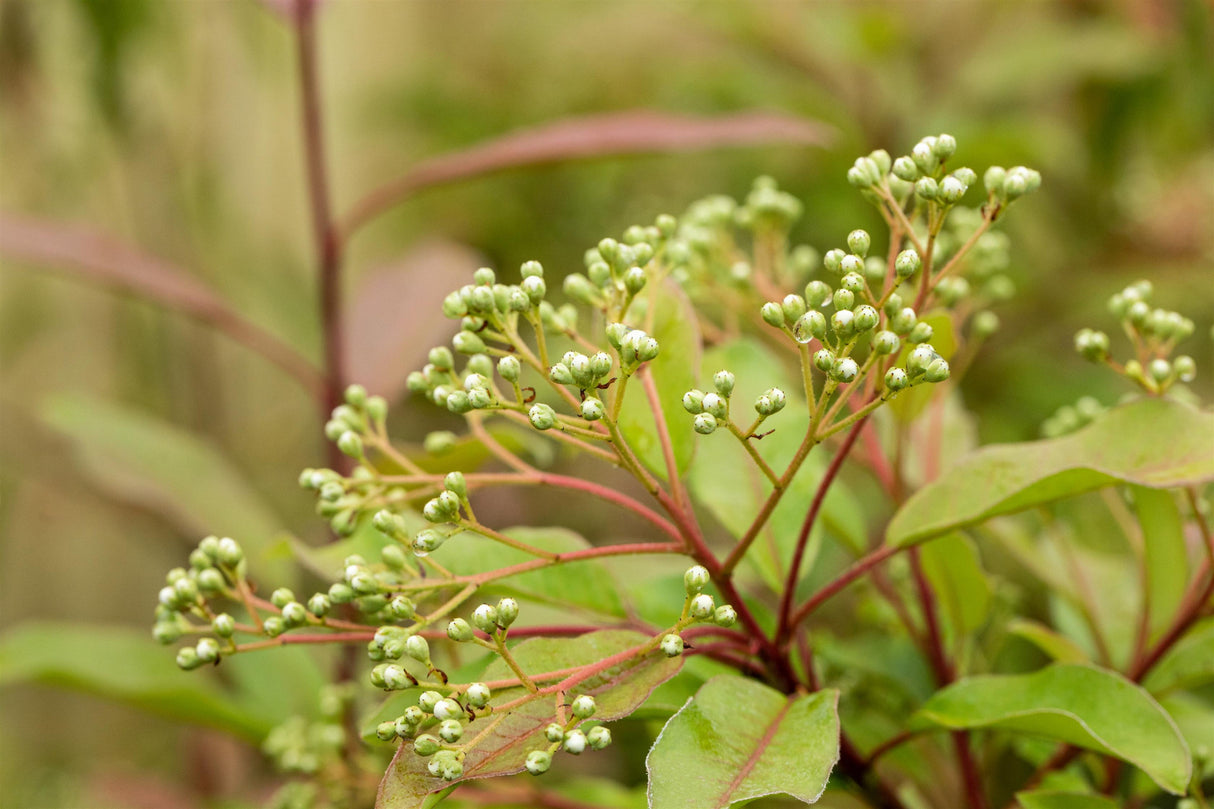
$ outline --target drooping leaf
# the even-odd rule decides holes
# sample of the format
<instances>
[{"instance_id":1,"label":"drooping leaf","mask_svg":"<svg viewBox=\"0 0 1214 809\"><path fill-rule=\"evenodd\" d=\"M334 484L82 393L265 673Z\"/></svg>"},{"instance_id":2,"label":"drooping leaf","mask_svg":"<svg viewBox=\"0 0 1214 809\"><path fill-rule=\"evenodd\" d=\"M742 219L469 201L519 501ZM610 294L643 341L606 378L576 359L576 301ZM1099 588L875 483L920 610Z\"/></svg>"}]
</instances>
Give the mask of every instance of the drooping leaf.
<instances>
[{"instance_id":1,"label":"drooping leaf","mask_svg":"<svg viewBox=\"0 0 1214 809\"><path fill-rule=\"evenodd\" d=\"M834 131L819 122L804 118L768 113L749 112L709 118L640 110L597 114L557 121L495 138L464 150L415 163L410 172L379 187L364 197L344 219L343 230L347 233L420 190L514 168L575 160L634 154L686 151L696 149L780 142L822 146L831 141Z\"/></svg>"},{"instance_id":2,"label":"drooping leaf","mask_svg":"<svg viewBox=\"0 0 1214 809\"><path fill-rule=\"evenodd\" d=\"M1143 685L1154 694L1162 694L1177 690L1198 688L1214 682L1214 619L1208 619L1193 627L1148 674Z\"/></svg>"},{"instance_id":3,"label":"drooping leaf","mask_svg":"<svg viewBox=\"0 0 1214 809\"><path fill-rule=\"evenodd\" d=\"M522 772L528 751L548 746L543 736L544 727L554 719L556 693L540 695L508 711L497 725L466 754L463 780ZM596 720L609 721L627 716L644 702L651 691L679 671L681 658L669 658L653 650L638 660L610 668L577 684L561 698L566 702L571 695L592 694L597 701ZM627 630L605 630L570 639L533 638L512 647L512 652L520 667L532 676L592 664L646 643L648 636ZM445 788L447 783L428 774L425 760L416 754L407 742L400 747L381 783L376 809L416 809L428 794ZM495 689L491 704L502 705L528 694L522 687ZM514 677L507 665L498 659L483 673L486 682ZM561 680L553 677L539 683L541 687L554 685ZM469 732L478 731L474 723Z\"/></svg>"},{"instance_id":4,"label":"drooping leaf","mask_svg":"<svg viewBox=\"0 0 1214 809\"><path fill-rule=\"evenodd\" d=\"M1133 487L1134 503L1143 534L1147 580L1149 628L1153 638L1170 626L1183 598L1189 567L1184 535L1183 521L1174 496L1170 492L1142 487Z\"/></svg>"},{"instance_id":5,"label":"drooping leaf","mask_svg":"<svg viewBox=\"0 0 1214 809\"><path fill-rule=\"evenodd\" d=\"M734 370L736 385L731 401L733 420L747 427L754 417L753 402L766 389L777 386L785 392L788 402L785 409L765 423L763 430L774 429L772 436L750 442L779 475L793 458L809 423L801 381L789 373L789 367L758 341L743 338L707 350L701 364L701 379L708 381L720 369ZM693 497L738 539L744 535L773 487L739 442L723 429L699 441L696 459L688 478ZM783 587L782 567L789 559L826 464L825 449L816 449L808 456L747 557L771 587ZM855 553L862 553L867 539L863 510L844 482L836 479L827 495L809 546L813 552L827 533ZM684 412L679 416L683 429L691 430L691 417ZM812 569L813 555L809 553L802 570Z\"/></svg>"},{"instance_id":6,"label":"drooping leaf","mask_svg":"<svg viewBox=\"0 0 1214 809\"><path fill-rule=\"evenodd\" d=\"M6 214L0 220L0 251L9 258L71 272L85 280L124 292L133 293L152 302L183 313L215 328L278 365L297 379L315 396L323 395L325 382L322 374L309 360L279 338L241 316L211 289L182 268L123 244L108 236L71 225Z\"/></svg>"},{"instance_id":7,"label":"drooping leaf","mask_svg":"<svg viewBox=\"0 0 1214 809\"><path fill-rule=\"evenodd\" d=\"M924 546L921 553L923 566L934 591L955 631L961 634L972 633L982 627L989 613L992 596L988 576L982 567L976 546L968 537L955 533L938 539Z\"/></svg>"},{"instance_id":8,"label":"drooping leaf","mask_svg":"<svg viewBox=\"0 0 1214 809\"><path fill-rule=\"evenodd\" d=\"M1016 798L1022 809L1118 809L1118 804L1114 801L1101 795L1068 792L1050 791L1017 792Z\"/></svg>"},{"instance_id":9,"label":"drooping leaf","mask_svg":"<svg viewBox=\"0 0 1214 809\"><path fill-rule=\"evenodd\" d=\"M822 794L839 754L838 691L830 690L790 697L755 681L732 675L723 675L710 680L665 726L646 758L651 809L694 806L704 809L724 809L735 803L773 794L786 794L807 803L814 803Z\"/></svg>"},{"instance_id":10,"label":"drooping leaf","mask_svg":"<svg viewBox=\"0 0 1214 809\"><path fill-rule=\"evenodd\" d=\"M990 728L1045 737L1120 758L1140 768L1161 787L1178 795L1187 791L1192 765L1189 749L1171 717L1143 688L1110 671L1082 665L1056 664L1030 674L984 676L963 680L938 692L916 713L909 726L919 731L935 727L958 729Z\"/></svg>"},{"instance_id":11,"label":"drooping leaf","mask_svg":"<svg viewBox=\"0 0 1214 809\"><path fill-rule=\"evenodd\" d=\"M671 282L647 285L648 307L638 326L652 335L660 345L660 354L643 368L643 372L651 375L657 391L661 410L670 438L676 465L680 473L687 469L695 452L695 437L681 405L683 394L695 385L702 347L695 311L683 291ZM661 445L655 427L655 415L649 404L640 378L633 378L629 383L618 422L620 431L643 464L660 477L667 478L667 472Z\"/></svg>"},{"instance_id":12,"label":"drooping leaf","mask_svg":"<svg viewBox=\"0 0 1214 809\"><path fill-rule=\"evenodd\" d=\"M282 717L252 701L245 703L221 690L205 672L184 672L175 665L172 651L154 644L148 633L124 627L73 623L33 622L12 629L0 637L0 686L36 682L111 699L179 721L211 726L257 743Z\"/></svg>"},{"instance_id":13,"label":"drooping leaf","mask_svg":"<svg viewBox=\"0 0 1214 809\"><path fill-rule=\"evenodd\" d=\"M518 574L494 582L483 590L511 594L529 601L577 609L593 615L624 618L626 614L613 577L601 561L591 559L564 563ZM491 570L498 570L534 560L538 557L480 535L464 533L453 537L431 556L455 575L471 575ZM501 532L513 538L546 551L563 553L581 550L591 547L583 537L567 529L548 527L513 527Z\"/></svg>"},{"instance_id":14,"label":"drooping leaf","mask_svg":"<svg viewBox=\"0 0 1214 809\"><path fill-rule=\"evenodd\" d=\"M57 396L46 402L41 415L50 426L74 442L81 467L100 488L118 499L153 510L177 526L185 536L199 538L208 534L230 535L239 541L248 555L253 575L285 580L290 567L270 549L284 528L281 519L257 495L236 467L214 446L180 428L140 412L97 399L72 396Z\"/></svg>"},{"instance_id":15,"label":"drooping leaf","mask_svg":"<svg viewBox=\"0 0 1214 809\"><path fill-rule=\"evenodd\" d=\"M1011 634L1022 638L1031 643L1055 661L1065 663L1088 663L1089 658L1082 648L1071 639L1038 622L1017 618L1008 622L1007 631Z\"/></svg>"},{"instance_id":16,"label":"drooping leaf","mask_svg":"<svg viewBox=\"0 0 1214 809\"><path fill-rule=\"evenodd\" d=\"M1214 480L1214 456L1207 442L1195 441L1194 436L1214 435L1214 413L1199 411L1169 399L1143 398L1111 410L1084 429L1063 438L983 448L910 497L889 524L886 542L899 547L914 544L993 517L1092 490L1120 481L1151 488L1169 488Z\"/></svg>"}]
</instances>

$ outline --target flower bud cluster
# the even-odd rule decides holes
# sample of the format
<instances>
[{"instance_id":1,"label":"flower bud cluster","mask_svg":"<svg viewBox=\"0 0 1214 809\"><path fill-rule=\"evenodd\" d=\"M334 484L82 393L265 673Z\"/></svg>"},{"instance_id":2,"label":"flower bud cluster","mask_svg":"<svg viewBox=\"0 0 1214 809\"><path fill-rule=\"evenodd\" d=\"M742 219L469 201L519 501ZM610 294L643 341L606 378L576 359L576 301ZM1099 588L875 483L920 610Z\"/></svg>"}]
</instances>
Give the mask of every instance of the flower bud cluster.
<instances>
[{"instance_id":1,"label":"flower bud cluster","mask_svg":"<svg viewBox=\"0 0 1214 809\"><path fill-rule=\"evenodd\" d=\"M631 374L643 363L655 359L660 352L660 345L656 339L643 330L632 328L621 322L613 322L606 327L606 336L611 346L618 352L624 373Z\"/></svg>"},{"instance_id":2,"label":"flower bud cluster","mask_svg":"<svg viewBox=\"0 0 1214 809\"><path fill-rule=\"evenodd\" d=\"M316 774L327 764L338 760L345 741L345 733L340 722L340 716L325 716L322 721L312 722L302 716L292 717L271 730L262 744L262 750L282 772L309 775Z\"/></svg>"},{"instance_id":3,"label":"flower bud cluster","mask_svg":"<svg viewBox=\"0 0 1214 809\"><path fill-rule=\"evenodd\" d=\"M173 644L188 632L197 631L187 615L211 622L210 628L216 637L203 637L194 646L181 648L177 655L177 664L187 671L211 663L218 663L221 656L230 650L230 638L236 627L233 617L225 613L212 617L205 607L209 598L228 595L233 584L243 578L245 569L244 551L234 539L209 536L202 540L189 557L190 568L174 568L167 573L165 586L159 591L152 634L156 641L165 645Z\"/></svg>"},{"instance_id":4,"label":"flower bud cluster","mask_svg":"<svg viewBox=\"0 0 1214 809\"><path fill-rule=\"evenodd\" d=\"M693 426L696 432L705 435L713 433L720 423L728 423L730 416L730 399L735 386L735 378L733 373L727 370L722 370L714 375L714 390L706 393L698 389L689 390L683 397L682 403L685 410L694 417ZM780 398L784 395L779 391Z\"/></svg>"},{"instance_id":5,"label":"flower bud cluster","mask_svg":"<svg viewBox=\"0 0 1214 809\"><path fill-rule=\"evenodd\" d=\"M1175 345L1192 334L1195 328L1193 321L1176 312L1151 306L1153 287L1149 281L1142 280L1128 286L1109 300L1109 311L1119 319L1124 330L1134 344L1136 356L1120 366L1110 358L1110 339L1105 332L1084 328L1075 335L1075 349L1087 360L1108 364L1149 392L1156 394L1164 393L1176 382L1190 382L1196 376L1196 363L1190 355L1171 356Z\"/></svg>"},{"instance_id":6,"label":"flower bud cluster","mask_svg":"<svg viewBox=\"0 0 1214 809\"><path fill-rule=\"evenodd\" d=\"M1107 410L1098 400L1090 396L1083 396L1073 405L1064 405L1041 424L1041 435L1046 438L1055 438L1075 432L1090 423Z\"/></svg>"}]
</instances>

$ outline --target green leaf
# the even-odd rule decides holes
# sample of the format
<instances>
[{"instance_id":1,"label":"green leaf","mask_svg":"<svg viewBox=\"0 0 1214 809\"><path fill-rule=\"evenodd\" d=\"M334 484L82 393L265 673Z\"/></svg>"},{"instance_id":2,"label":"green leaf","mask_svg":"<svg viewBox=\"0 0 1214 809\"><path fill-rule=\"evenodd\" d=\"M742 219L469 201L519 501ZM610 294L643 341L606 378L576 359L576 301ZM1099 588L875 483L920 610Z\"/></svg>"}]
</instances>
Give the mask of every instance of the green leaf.
<instances>
[{"instance_id":1,"label":"green leaf","mask_svg":"<svg viewBox=\"0 0 1214 809\"><path fill-rule=\"evenodd\" d=\"M801 382L771 350L753 339L739 339L706 351L701 367L701 378L709 381L716 372L726 368L735 372L736 386L730 402L734 421L745 427L754 419L753 402L766 388L779 387L787 394L788 406L765 423L763 430L776 429L774 434L751 443L778 474L782 473L795 454L809 423ZM723 429L699 442L696 461L687 478L694 498L736 538L742 538L773 487L734 436ZM823 450L815 450L808 456L747 557L770 587L783 587L782 564L790 557L806 513L825 468L826 459ZM867 541L864 514L859 502L843 482L836 479L824 501L803 568L810 570L824 534L835 537L854 553L862 554ZM679 421L690 431L691 416L681 411Z\"/></svg>"},{"instance_id":2,"label":"green leaf","mask_svg":"<svg viewBox=\"0 0 1214 809\"><path fill-rule=\"evenodd\" d=\"M707 682L677 715L668 721L646 758L651 809L691 807L724 809L735 803L773 794L786 794L807 803L817 802L839 757L838 691L830 690L790 697L755 681L734 675L722 675Z\"/></svg>"},{"instance_id":3,"label":"green leaf","mask_svg":"<svg viewBox=\"0 0 1214 809\"><path fill-rule=\"evenodd\" d=\"M534 602L574 608L596 615L617 618L627 617L614 579L604 564L596 558L537 569L496 581L481 590L482 596L488 592L508 594ZM532 555L483 536L465 532L449 539L432 557L455 575L471 575L490 570L496 570L537 559ZM583 537L567 529L546 527L513 527L502 532L508 536L549 552L564 553L592 547Z\"/></svg>"},{"instance_id":4,"label":"green leaf","mask_svg":"<svg viewBox=\"0 0 1214 809\"><path fill-rule=\"evenodd\" d=\"M498 724L466 754L464 780L522 772L528 751L548 746L542 731L554 719L556 694L539 695L507 712ZM612 667L579 683L563 696L566 701L573 694L594 694L597 703L596 720L611 721L628 715L643 703L653 689L678 673L682 658L668 658L654 650L638 660ZM588 665L646 643L650 636L627 630L605 630L570 639L536 638L523 641L510 649L521 668L532 675ZM449 784L428 774L425 759L416 755L407 743L399 748L380 786L376 809L416 809L428 794L446 788ZM490 704L501 705L528 694L522 686L495 690ZM497 659L484 673L486 682L515 676L506 664ZM556 685L557 678L548 678L539 685Z\"/></svg>"},{"instance_id":5,"label":"green leaf","mask_svg":"<svg viewBox=\"0 0 1214 809\"><path fill-rule=\"evenodd\" d=\"M258 743L280 718L253 702L244 703L223 692L205 672L184 673L175 665L172 651L155 644L147 633L124 627L70 623L34 622L17 627L0 636L0 686L22 683L44 684L95 695L156 713L174 720L210 726Z\"/></svg>"},{"instance_id":6,"label":"green leaf","mask_svg":"<svg viewBox=\"0 0 1214 809\"><path fill-rule=\"evenodd\" d=\"M1069 638L1038 622L1017 618L1009 621L1006 628L1008 632L1031 643L1055 661L1066 663L1089 663L1089 657L1080 646Z\"/></svg>"},{"instance_id":7,"label":"green leaf","mask_svg":"<svg viewBox=\"0 0 1214 809\"><path fill-rule=\"evenodd\" d=\"M1118 804L1111 799L1100 795L1066 792L1049 791L1018 792L1015 797L1023 809L1118 809Z\"/></svg>"},{"instance_id":8,"label":"green leaf","mask_svg":"<svg viewBox=\"0 0 1214 809\"><path fill-rule=\"evenodd\" d=\"M983 569L975 544L972 540L958 533L954 533L941 538L922 548L921 559L926 573L936 595L942 605L951 625L958 634L970 634L982 627L989 614L992 596L987 574Z\"/></svg>"},{"instance_id":9,"label":"green leaf","mask_svg":"<svg viewBox=\"0 0 1214 809\"><path fill-rule=\"evenodd\" d=\"M1151 637L1156 637L1170 626L1184 595L1189 565L1184 536L1183 521L1174 496L1170 492L1142 487L1133 487L1135 509L1143 532L1147 581L1147 604Z\"/></svg>"},{"instance_id":10,"label":"green leaf","mask_svg":"<svg viewBox=\"0 0 1214 809\"><path fill-rule=\"evenodd\" d=\"M986 447L947 471L942 477L913 494L890 522L886 542L896 546L912 545L990 518L1102 487L1120 481L1151 488L1170 488L1214 480L1214 455L1206 444L1193 437L1214 434L1214 413L1202 412L1169 399L1143 398L1111 410L1089 426L1067 437L1040 441Z\"/></svg>"},{"instance_id":11,"label":"green leaf","mask_svg":"<svg viewBox=\"0 0 1214 809\"><path fill-rule=\"evenodd\" d=\"M1214 619L1208 619L1194 626L1149 673L1144 681L1144 686L1154 694L1158 695L1178 690L1198 688L1214 682Z\"/></svg>"},{"instance_id":12,"label":"green leaf","mask_svg":"<svg viewBox=\"0 0 1214 809\"><path fill-rule=\"evenodd\" d=\"M1187 745L1170 716L1145 690L1111 671L1082 665L1056 664L1030 674L985 676L963 680L938 692L911 718L910 729L923 730L936 726L952 729L992 728L1045 737L1117 757L1139 767L1161 787L1175 794L1185 794L1191 774L1192 762Z\"/></svg>"},{"instance_id":13,"label":"green leaf","mask_svg":"<svg viewBox=\"0 0 1214 809\"><path fill-rule=\"evenodd\" d=\"M46 403L41 414L47 424L74 442L81 467L101 489L118 499L150 509L177 525L184 535L200 537L211 533L235 537L243 545L255 575L280 580L290 574L286 560L276 559L270 551L283 528L282 520L257 495L236 467L212 445L178 427L138 411L89 397L55 396Z\"/></svg>"},{"instance_id":14,"label":"green leaf","mask_svg":"<svg viewBox=\"0 0 1214 809\"><path fill-rule=\"evenodd\" d=\"M689 466L696 449L695 434L681 404L683 395L695 385L702 347L696 312L683 291L671 282L649 284L647 288L649 307L639 326L652 335L660 345L660 355L646 365L647 373L652 375L670 438L677 467L681 473ZM656 431L654 414L649 406L641 379L633 378L629 382L618 423L623 436L645 466L664 480L668 476L661 446Z\"/></svg>"}]
</instances>

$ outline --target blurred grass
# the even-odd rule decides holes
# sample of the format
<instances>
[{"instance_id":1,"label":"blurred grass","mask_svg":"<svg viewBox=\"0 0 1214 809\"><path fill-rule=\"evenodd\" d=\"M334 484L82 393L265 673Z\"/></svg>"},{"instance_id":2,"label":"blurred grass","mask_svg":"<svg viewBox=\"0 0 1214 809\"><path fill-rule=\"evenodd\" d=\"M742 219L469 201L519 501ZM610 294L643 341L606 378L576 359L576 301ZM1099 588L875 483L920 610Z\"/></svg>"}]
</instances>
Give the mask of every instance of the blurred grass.
<instances>
[{"instance_id":1,"label":"blurred grass","mask_svg":"<svg viewBox=\"0 0 1214 809\"><path fill-rule=\"evenodd\" d=\"M743 194L756 174L771 174L806 203L796 236L826 250L858 224L876 228L877 218L843 180L853 156L879 146L904 151L922 134L951 131L967 165L1024 163L1042 170L1044 190L1008 218L1019 297L998 310L1005 325L963 387L985 441L1029 438L1053 409L1090 391L1109 404L1122 392L1116 380L1074 357L1069 338L1080 325L1107 326L1104 298L1138 276L1154 279L1160 303L1193 316L1199 332L1185 347L1199 360L1199 392L1211 397L1210 327L1214 308L1214 32L1209 4L1200 0L1049 3L620 2L600 4L525 2L361 3L333 0L319 18L328 141L337 211L416 160L563 116L639 107L703 114L758 108L818 118L841 134L830 151L775 147L596 161L513 172L424 193L375 222L353 241L347 263L347 290L426 239L469 246L506 270L535 257L556 273L577 268L586 245L708 193ZM217 290L240 312L314 359L319 347L292 44L282 20L255 2L162 3L151 0L8 0L0 5L0 210L88 224L177 263ZM0 617L5 627L36 618L89 619L145 626L163 571L180 561L190 536L162 510L108 497L113 487L79 464L74 446L37 417L46 401L67 394L113 403L191 433L226 458L285 527L304 538L325 534L295 482L297 470L325 457L313 405L292 380L240 346L158 308L6 261L0 277ZM136 713L42 689L0 692L0 792L23 806L79 806L96 799L91 779L113 767L185 779L187 799L250 787L205 780L206 745L174 747L180 730ZM399 404L393 419L414 440L436 416Z\"/></svg>"}]
</instances>

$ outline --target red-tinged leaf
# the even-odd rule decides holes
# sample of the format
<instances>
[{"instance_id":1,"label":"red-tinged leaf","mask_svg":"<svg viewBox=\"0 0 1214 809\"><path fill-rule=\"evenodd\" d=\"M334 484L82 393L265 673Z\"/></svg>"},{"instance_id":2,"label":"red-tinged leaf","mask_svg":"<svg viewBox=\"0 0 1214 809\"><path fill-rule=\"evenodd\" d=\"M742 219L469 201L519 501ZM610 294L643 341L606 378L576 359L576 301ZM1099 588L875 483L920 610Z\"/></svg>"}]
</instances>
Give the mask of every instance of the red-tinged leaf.
<instances>
[{"instance_id":1,"label":"red-tinged leaf","mask_svg":"<svg viewBox=\"0 0 1214 809\"><path fill-rule=\"evenodd\" d=\"M528 751L548 746L542 731L554 719L557 694L543 694L510 710L500 722L466 754L462 781L522 772ZM575 695L592 694L598 703L594 719L608 722L629 715L643 703L652 690L678 672L682 661L653 650L639 660L608 669L577 684L564 697L565 703ZM521 642L511 650L522 669L532 675L596 663L647 642L647 635L627 630L605 630L569 639L537 638ZM415 809L423 804L427 795L447 788L450 784L427 773L427 760L417 755L406 740L398 750L380 786L376 809ZM528 693L522 687L495 689L491 704L502 705ZM484 673L485 682L514 677L509 668L498 659ZM494 720L490 717L477 720L466 729L466 739L479 732L478 724ZM554 678L538 683L542 688L560 682Z\"/></svg>"},{"instance_id":2,"label":"red-tinged leaf","mask_svg":"<svg viewBox=\"0 0 1214 809\"><path fill-rule=\"evenodd\" d=\"M470 275L472 270L483 264L482 256L469 248L452 242L432 241L417 246L395 263L371 272L360 281L347 309L348 334L345 346L349 376L372 392L393 399L401 393L408 373L421 367L431 346L441 342L456 329L455 323L442 316L441 304L445 296L457 285L456 280Z\"/></svg>"},{"instance_id":3,"label":"red-tinged leaf","mask_svg":"<svg viewBox=\"0 0 1214 809\"><path fill-rule=\"evenodd\" d=\"M212 290L180 267L121 243L106 235L82 228L28 217L0 214L0 253L13 260L52 267L121 292L130 293L187 315L213 327L283 368L317 396L325 389L322 375L308 360L278 338L245 319L231 308Z\"/></svg>"},{"instance_id":4,"label":"red-tinged leaf","mask_svg":"<svg viewBox=\"0 0 1214 809\"><path fill-rule=\"evenodd\" d=\"M833 139L833 129L815 120L776 113L748 112L712 117L699 117L643 110L632 110L567 119L511 133L450 154L442 155L417 163L408 173L375 189L360 201L345 219L341 232L348 233L419 190L519 167L630 154L672 152L773 143L824 146Z\"/></svg>"}]
</instances>

